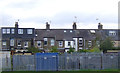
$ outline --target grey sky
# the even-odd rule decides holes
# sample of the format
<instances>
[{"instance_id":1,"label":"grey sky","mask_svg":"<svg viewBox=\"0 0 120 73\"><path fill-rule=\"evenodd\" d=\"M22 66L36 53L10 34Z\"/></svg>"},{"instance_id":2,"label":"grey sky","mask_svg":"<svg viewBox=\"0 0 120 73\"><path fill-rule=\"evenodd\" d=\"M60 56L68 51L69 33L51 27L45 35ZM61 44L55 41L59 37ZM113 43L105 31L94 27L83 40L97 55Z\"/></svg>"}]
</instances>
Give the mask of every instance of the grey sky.
<instances>
[{"instance_id":1,"label":"grey sky","mask_svg":"<svg viewBox=\"0 0 120 73\"><path fill-rule=\"evenodd\" d=\"M94 28L93 29L97 28L98 22L101 22L104 26L104 28L113 29L117 29L118 27L118 1L120 0L1 0L0 3L0 22L0 26L14 26L14 22L18 20L18 19L20 20L19 23L20 27L40 28L45 28L45 24L47 21L51 24L51 28L72 28L72 25L73 21L77 21L78 28L81 29L90 29ZM96 19L97 18L100 20L96 21ZM76 15L77 19L74 18Z\"/></svg>"}]
</instances>

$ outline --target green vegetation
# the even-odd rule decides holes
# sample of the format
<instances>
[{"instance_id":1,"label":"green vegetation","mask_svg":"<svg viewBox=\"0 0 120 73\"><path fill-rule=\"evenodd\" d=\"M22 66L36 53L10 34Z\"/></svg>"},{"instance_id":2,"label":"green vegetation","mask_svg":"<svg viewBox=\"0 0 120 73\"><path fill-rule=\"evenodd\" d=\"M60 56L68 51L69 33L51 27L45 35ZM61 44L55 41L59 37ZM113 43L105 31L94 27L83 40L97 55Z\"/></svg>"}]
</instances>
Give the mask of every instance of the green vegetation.
<instances>
[{"instance_id":1,"label":"green vegetation","mask_svg":"<svg viewBox=\"0 0 120 73\"><path fill-rule=\"evenodd\" d=\"M28 48L28 52L36 53L41 52L38 48L34 47L30 47L32 48Z\"/></svg>"},{"instance_id":2,"label":"green vegetation","mask_svg":"<svg viewBox=\"0 0 120 73\"><path fill-rule=\"evenodd\" d=\"M102 52L106 52L106 51L114 48L114 45L110 37L107 37L102 43L101 41L100 48L102 50L104 51Z\"/></svg>"},{"instance_id":3,"label":"green vegetation","mask_svg":"<svg viewBox=\"0 0 120 73\"><path fill-rule=\"evenodd\" d=\"M75 51L75 48L70 47L69 51L67 52L70 53L71 53Z\"/></svg>"},{"instance_id":4,"label":"green vegetation","mask_svg":"<svg viewBox=\"0 0 120 73\"><path fill-rule=\"evenodd\" d=\"M51 52L55 52L53 53L58 52L57 47L58 46L53 46L51 50Z\"/></svg>"}]
</instances>

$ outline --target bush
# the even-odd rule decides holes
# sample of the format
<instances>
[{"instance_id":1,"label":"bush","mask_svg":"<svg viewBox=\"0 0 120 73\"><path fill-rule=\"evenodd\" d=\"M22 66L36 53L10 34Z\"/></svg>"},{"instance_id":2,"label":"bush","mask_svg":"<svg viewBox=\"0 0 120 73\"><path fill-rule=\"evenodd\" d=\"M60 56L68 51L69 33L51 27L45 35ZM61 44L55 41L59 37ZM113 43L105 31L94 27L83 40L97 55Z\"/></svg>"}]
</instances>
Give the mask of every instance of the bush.
<instances>
[{"instance_id":1,"label":"bush","mask_svg":"<svg viewBox=\"0 0 120 73\"><path fill-rule=\"evenodd\" d=\"M58 46L53 46L51 50L51 52L58 52L57 47Z\"/></svg>"}]
</instances>

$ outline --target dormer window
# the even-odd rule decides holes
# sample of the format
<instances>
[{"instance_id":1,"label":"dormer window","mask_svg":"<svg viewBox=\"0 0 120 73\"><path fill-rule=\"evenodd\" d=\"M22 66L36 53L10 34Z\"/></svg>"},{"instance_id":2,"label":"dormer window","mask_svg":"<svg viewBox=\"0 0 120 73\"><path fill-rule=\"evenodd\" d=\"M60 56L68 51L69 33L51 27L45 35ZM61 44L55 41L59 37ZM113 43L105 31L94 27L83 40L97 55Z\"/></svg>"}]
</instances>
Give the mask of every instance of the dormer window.
<instances>
[{"instance_id":1,"label":"dormer window","mask_svg":"<svg viewBox=\"0 0 120 73\"><path fill-rule=\"evenodd\" d=\"M10 29L7 29L7 34L10 34Z\"/></svg>"},{"instance_id":2,"label":"dormer window","mask_svg":"<svg viewBox=\"0 0 120 73\"><path fill-rule=\"evenodd\" d=\"M2 33L5 34L6 34L6 29L2 29Z\"/></svg>"},{"instance_id":3,"label":"dormer window","mask_svg":"<svg viewBox=\"0 0 120 73\"><path fill-rule=\"evenodd\" d=\"M109 36L115 36L116 35L116 31L109 31Z\"/></svg>"},{"instance_id":4,"label":"dormer window","mask_svg":"<svg viewBox=\"0 0 120 73\"><path fill-rule=\"evenodd\" d=\"M23 29L18 29L18 34L23 34Z\"/></svg>"},{"instance_id":5,"label":"dormer window","mask_svg":"<svg viewBox=\"0 0 120 73\"><path fill-rule=\"evenodd\" d=\"M11 33L14 34L15 32L15 30L13 29L11 29Z\"/></svg>"},{"instance_id":6,"label":"dormer window","mask_svg":"<svg viewBox=\"0 0 120 73\"><path fill-rule=\"evenodd\" d=\"M27 34L32 34L32 29L27 29Z\"/></svg>"}]
</instances>

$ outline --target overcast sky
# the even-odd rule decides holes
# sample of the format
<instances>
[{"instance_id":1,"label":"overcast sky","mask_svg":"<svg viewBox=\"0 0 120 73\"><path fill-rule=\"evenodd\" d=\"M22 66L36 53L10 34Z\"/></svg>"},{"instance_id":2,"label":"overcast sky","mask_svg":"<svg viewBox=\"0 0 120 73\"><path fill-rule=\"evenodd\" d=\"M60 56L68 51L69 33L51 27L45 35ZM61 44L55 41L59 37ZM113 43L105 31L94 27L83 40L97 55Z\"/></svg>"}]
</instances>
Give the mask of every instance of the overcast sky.
<instances>
[{"instance_id":1,"label":"overcast sky","mask_svg":"<svg viewBox=\"0 0 120 73\"><path fill-rule=\"evenodd\" d=\"M118 27L118 4L119 0L0 0L0 27L7 26L14 26L15 21L18 21L19 18L19 27L37 28L44 29L46 26L46 24L44 23L48 22L50 23L50 27L53 28L72 28L72 25L75 20L77 23L77 28L82 29L97 29L98 23L99 22L101 22L103 24L103 28L106 29L117 29ZM97 19L99 20L96 20Z\"/></svg>"}]
</instances>

